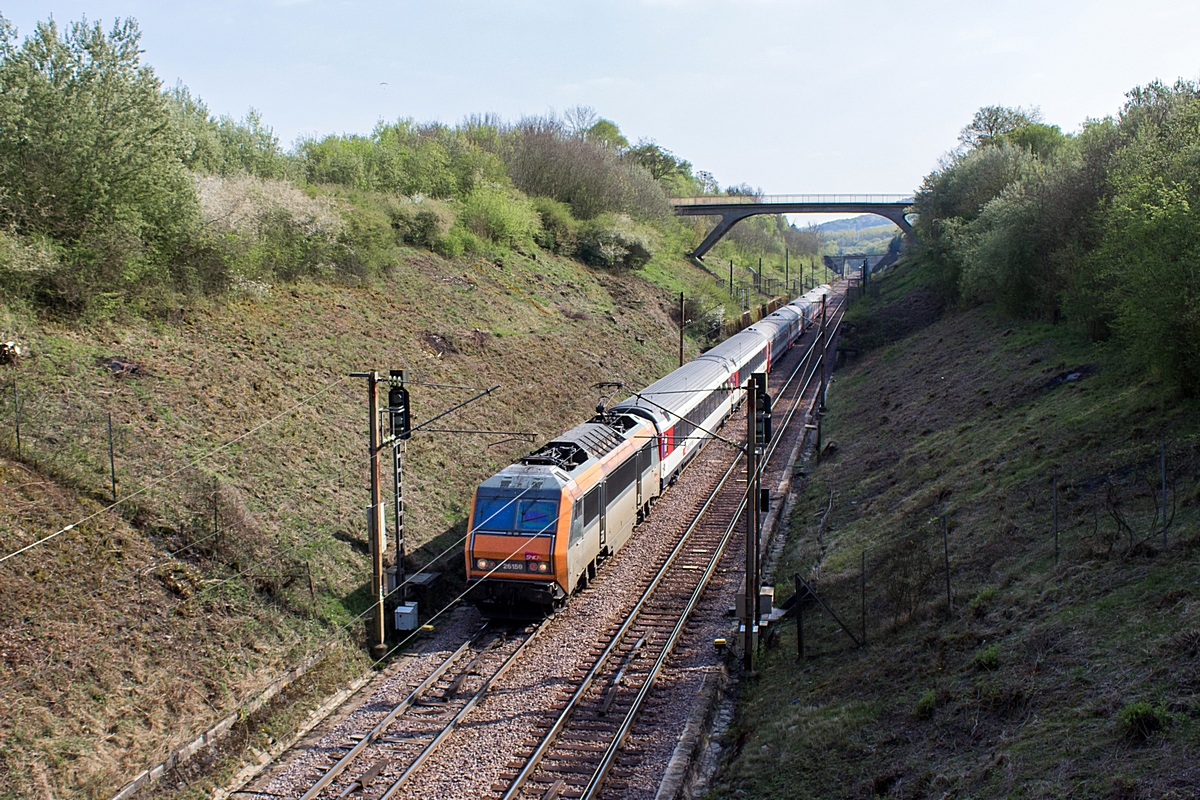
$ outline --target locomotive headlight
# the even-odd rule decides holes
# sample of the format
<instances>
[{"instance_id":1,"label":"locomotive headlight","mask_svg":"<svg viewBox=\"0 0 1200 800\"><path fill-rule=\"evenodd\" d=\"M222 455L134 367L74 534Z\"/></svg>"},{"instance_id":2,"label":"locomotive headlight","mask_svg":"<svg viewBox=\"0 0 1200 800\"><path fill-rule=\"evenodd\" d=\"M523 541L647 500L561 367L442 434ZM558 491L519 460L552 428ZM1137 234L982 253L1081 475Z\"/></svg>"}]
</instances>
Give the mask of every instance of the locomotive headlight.
<instances>
[{"instance_id":1,"label":"locomotive headlight","mask_svg":"<svg viewBox=\"0 0 1200 800\"><path fill-rule=\"evenodd\" d=\"M527 563L527 567L530 572L541 573L549 573L549 566L547 562L531 561Z\"/></svg>"},{"instance_id":2,"label":"locomotive headlight","mask_svg":"<svg viewBox=\"0 0 1200 800\"><path fill-rule=\"evenodd\" d=\"M488 567L488 561L485 559L477 559L476 565L479 570L486 570Z\"/></svg>"}]
</instances>

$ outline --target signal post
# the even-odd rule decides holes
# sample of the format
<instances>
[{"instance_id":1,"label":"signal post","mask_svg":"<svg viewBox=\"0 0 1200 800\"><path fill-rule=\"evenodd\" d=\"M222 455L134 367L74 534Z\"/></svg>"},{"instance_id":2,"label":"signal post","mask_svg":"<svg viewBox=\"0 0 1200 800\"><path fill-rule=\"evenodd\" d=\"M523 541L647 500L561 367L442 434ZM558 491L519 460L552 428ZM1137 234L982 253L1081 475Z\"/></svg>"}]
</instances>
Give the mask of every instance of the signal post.
<instances>
[{"instance_id":1,"label":"signal post","mask_svg":"<svg viewBox=\"0 0 1200 800\"><path fill-rule=\"evenodd\" d=\"M761 540L760 518L769 503L761 488L761 457L772 437L771 420L771 398L767 391L767 377L765 373L753 373L747 384L747 492L746 507L747 529L746 540L744 609L742 619L744 625L743 652L743 667L748 672L752 671L755 642L754 633L761 617L759 605L761 596L760 553Z\"/></svg>"},{"instance_id":2,"label":"signal post","mask_svg":"<svg viewBox=\"0 0 1200 800\"><path fill-rule=\"evenodd\" d=\"M757 438L757 383L753 374L747 384L747 474L745 564L745 574L742 621L743 625L743 667L746 673L753 672L754 630L756 622L755 613L758 589L756 585L757 561L756 557L758 502L757 479L758 475Z\"/></svg>"},{"instance_id":3,"label":"signal post","mask_svg":"<svg viewBox=\"0 0 1200 800\"><path fill-rule=\"evenodd\" d=\"M371 564L371 591L373 611L369 635L372 656L378 659L386 655L384 556L387 546L380 478L380 451L383 446L392 445L399 439L408 439L410 425L407 390L403 387L404 371L392 371L388 381L393 387L389 392L389 412L391 419L391 434L385 442L380 442L380 420L378 404L378 385L384 382L377 371L350 373L353 378L366 378L368 391L370 503L367 509L367 534ZM403 507L400 491L400 473L399 448L394 446L396 454L394 465L397 493L396 504L397 586L401 580L403 545L402 531ZM400 402L401 406L394 406L393 401Z\"/></svg>"}]
</instances>

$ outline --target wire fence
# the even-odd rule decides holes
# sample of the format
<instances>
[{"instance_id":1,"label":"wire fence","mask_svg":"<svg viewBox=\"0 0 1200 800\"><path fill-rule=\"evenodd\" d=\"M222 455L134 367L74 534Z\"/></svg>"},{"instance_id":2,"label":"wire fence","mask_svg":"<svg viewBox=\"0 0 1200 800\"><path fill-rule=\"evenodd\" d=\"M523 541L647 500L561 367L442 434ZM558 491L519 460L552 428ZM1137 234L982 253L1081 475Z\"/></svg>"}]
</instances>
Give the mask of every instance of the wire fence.
<instances>
[{"instance_id":1,"label":"wire fence","mask_svg":"<svg viewBox=\"0 0 1200 800\"><path fill-rule=\"evenodd\" d=\"M1191 531L1181 520L1181 509L1200 497L1200 446L1192 442L1159 440L1113 456L1097 470L1081 460L1047 468L1044 475L1020 486L1000 513L1000 530L975 530L971 508L914 520L882 545L832 547L826 523L838 501L833 492L806 527L808 546L798 554L797 563L811 565L795 576L779 576L795 586L795 594L788 604L789 614L797 618L797 645L801 658L879 640L915 620L941 614L948 620L959 612L986 614L997 589L995 563L1024 552L1026 569L1048 573L1094 560L1128 562L1153 558L1194 545Z\"/></svg>"},{"instance_id":2,"label":"wire fence","mask_svg":"<svg viewBox=\"0 0 1200 800\"><path fill-rule=\"evenodd\" d=\"M272 491L268 484L245 485L244 478L273 458L271 450L260 443L295 430L295 416L314 413L304 400L294 408L295 414L280 413L225 443L186 441L186 431L173 425L166 408L156 407L151 396L130 403L128 395L145 395L144 387L123 385L94 398L68 389L48 390L44 381L30 379L36 390L26 388L15 378L0 390L0 450L54 479L59 484L89 498L102 509L48 533L25 526L0 538L0 561L32 556L32 548L61 536L72 536L104 510L116 510L172 557L192 562L203 557L217 573L236 573L289 547L300 554L278 559L267 573L252 576L256 588L275 595L311 569L304 562L302 545L318 533L333 534L334 517L326 525L306 526L298 536L296 522L305 503L284 484ZM287 602L303 599L309 612L315 604L315 592L306 586L304 592L279 598ZM117 380L134 382L142 379L128 375ZM147 426L147 405L151 419L161 424ZM274 430L262 430L274 422Z\"/></svg>"}]
</instances>

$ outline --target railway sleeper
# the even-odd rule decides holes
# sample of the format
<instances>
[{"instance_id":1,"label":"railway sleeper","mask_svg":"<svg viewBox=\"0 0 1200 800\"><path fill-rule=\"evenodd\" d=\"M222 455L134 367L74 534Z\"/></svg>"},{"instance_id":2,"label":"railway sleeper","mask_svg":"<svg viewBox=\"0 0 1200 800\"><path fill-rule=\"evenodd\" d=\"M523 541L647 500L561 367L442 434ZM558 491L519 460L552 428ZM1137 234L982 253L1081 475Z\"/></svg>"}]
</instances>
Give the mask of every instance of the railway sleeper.
<instances>
[{"instance_id":1,"label":"railway sleeper","mask_svg":"<svg viewBox=\"0 0 1200 800\"><path fill-rule=\"evenodd\" d=\"M555 774L564 776L577 775L586 775L590 777L595 771L595 765L591 763L582 764L558 763L552 766L548 765L543 767L544 772L551 774Z\"/></svg>"}]
</instances>

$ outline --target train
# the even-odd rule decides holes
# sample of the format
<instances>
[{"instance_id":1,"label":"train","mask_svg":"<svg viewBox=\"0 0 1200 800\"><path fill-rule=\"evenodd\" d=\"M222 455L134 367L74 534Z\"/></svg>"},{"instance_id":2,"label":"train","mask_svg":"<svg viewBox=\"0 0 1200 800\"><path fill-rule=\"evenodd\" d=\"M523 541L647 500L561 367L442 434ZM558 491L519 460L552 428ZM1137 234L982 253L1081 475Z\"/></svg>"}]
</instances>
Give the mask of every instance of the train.
<instances>
[{"instance_id":1,"label":"train","mask_svg":"<svg viewBox=\"0 0 1200 800\"><path fill-rule=\"evenodd\" d=\"M771 369L809 326L819 321L823 299L832 289L821 284L612 407L598 405L596 416L568 430L481 483L473 494L464 551L469 597L487 616L526 616L553 609L594 579L602 564L628 542L636 526L648 516L653 505L743 401L750 374Z\"/></svg>"}]
</instances>

